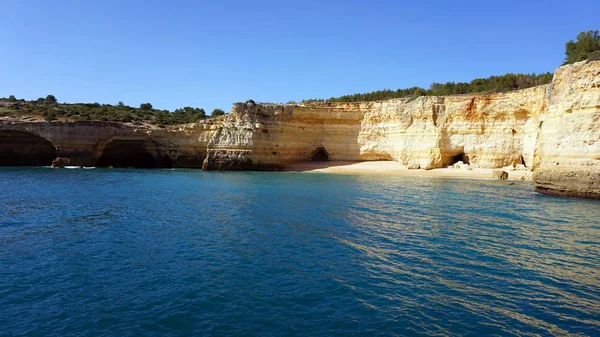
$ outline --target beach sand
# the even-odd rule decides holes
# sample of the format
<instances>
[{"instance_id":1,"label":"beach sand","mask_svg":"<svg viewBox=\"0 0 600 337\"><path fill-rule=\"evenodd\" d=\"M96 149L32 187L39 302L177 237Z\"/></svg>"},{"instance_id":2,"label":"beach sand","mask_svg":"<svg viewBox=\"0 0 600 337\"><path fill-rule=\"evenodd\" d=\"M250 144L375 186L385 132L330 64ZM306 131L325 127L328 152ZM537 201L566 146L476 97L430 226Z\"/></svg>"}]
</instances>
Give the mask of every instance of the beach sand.
<instances>
[{"instance_id":1,"label":"beach sand","mask_svg":"<svg viewBox=\"0 0 600 337\"><path fill-rule=\"evenodd\" d=\"M429 170L419 169L407 169L406 166L394 161L365 161L361 162L345 161L325 161L323 162L304 162L287 165L283 171L292 172L310 172L321 173L344 174L364 174L387 175L412 176L459 178L488 179L494 179L491 172L496 169L484 168L475 168L471 170L450 168L438 168ZM504 170L507 171L509 180L523 180L522 177L526 177L526 180L531 180L531 171L512 171Z\"/></svg>"}]
</instances>

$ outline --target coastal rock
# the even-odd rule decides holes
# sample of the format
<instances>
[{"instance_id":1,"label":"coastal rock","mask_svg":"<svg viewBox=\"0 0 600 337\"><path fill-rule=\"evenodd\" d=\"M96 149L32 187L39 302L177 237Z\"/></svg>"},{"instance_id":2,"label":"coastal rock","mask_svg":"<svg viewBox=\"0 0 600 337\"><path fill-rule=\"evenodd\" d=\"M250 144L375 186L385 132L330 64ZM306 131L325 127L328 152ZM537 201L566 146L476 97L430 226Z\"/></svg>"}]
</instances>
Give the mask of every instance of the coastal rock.
<instances>
[{"instance_id":1,"label":"coastal rock","mask_svg":"<svg viewBox=\"0 0 600 337\"><path fill-rule=\"evenodd\" d=\"M501 170L493 170L492 173L493 178L501 180L507 180L509 175L508 172Z\"/></svg>"},{"instance_id":2,"label":"coastal rock","mask_svg":"<svg viewBox=\"0 0 600 337\"><path fill-rule=\"evenodd\" d=\"M536 192L565 196L600 198L600 61L589 62L585 61L561 67L556 70L549 95L548 112L540 126L538 141L536 145L533 173L534 184Z\"/></svg>"},{"instance_id":3,"label":"coastal rock","mask_svg":"<svg viewBox=\"0 0 600 337\"><path fill-rule=\"evenodd\" d=\"M53 160L51 166L54 167L63 168L66 166L70 166L71 164L70 158L58 157L57 158Z\"/></svg>"},{"instance_id":4,"label":"coastal rock","mask_svg":"<svg viewBox=\"0 0 600 337\"><path fill-rule=\"evenodd\" d=\"M0 117L0 165L50 165L57 157L66 158L74 166L139 167L201 167L205 170L278 170L289 164L311 161L353 161L392 160L411 168L428 169L446 167L468 170L475 168L507 168L503 171L532 171L535 189L543 193L600 198L599 175L600 169L600 60L558 67L551 84L505 93L498 93L392 99L384 101L339 103L318 102L293 104L234 103L230 114L200 123L168 127L109 122L47 122L26 117Z\"/></svg>"},{"instance_id":5,"label":"coastal rock","mask_svg":"<svg viewBox=\"0 0 600 337\"><path fill-rule=\"evenodd\" d=\"M600 199L600 165L591 162L585 163L581 162L576 165L565 167L558 166L554 168L545 167L538 172L533 172L535 191L538 192L552 195Z\"/></svg>"},{"instance_id":6,"label":"coastal rock","mask_svg":"<svg viewBox=\"0 0 600 337\"><path fill-rule=\"evenodd\" d=\"M162 128L154 126L136 126L124 123L108 122L63 122L55 121L50 123L39 120L22 121L12 118L0 117L0 165L29 165L50 166L58 157L57 166L67 162L74 166L123 167L142 167L146 168L171 167L201 167L207 153L207 145L214 131L206 124L192 124L178 127Z\"/></svg>"},{"instance_id":7,"label":"coastal rock","mask_svg":"<svg viewBox=\"0 0 600 337\"><path fill-rule=\"evenodd\" d=\"M540 117L545 111L548 85L506 93L436 97L421 97L413 99L394 99L376 102L345 103L259 104L237 103L233 105L231 115L223 119L222 129L216 133L209 143L209 148L217 150L214 156L207 157L206 167L221 167L220 163L227 162L227 151L248 150L247 157L258 167L283 165L312 160L315 150L322 149L328 153L328 160L346 161L394 160L404 165L418 164L420 168L429 169L453 165L458 162L493 168L532 162ZM233 166L243 168L247 164Z\"/></svg>"},{"instance_id":8,"label":"coastal rock","mask_svg":"<svg viewBox=\"0 0 600 337\"><path fill-rule=\"evenodd\" d=\"M528 172L526 173L520 177L520 180L531 181L533 179L533 175L532 172Z\"/></svg>"}]
</instances>

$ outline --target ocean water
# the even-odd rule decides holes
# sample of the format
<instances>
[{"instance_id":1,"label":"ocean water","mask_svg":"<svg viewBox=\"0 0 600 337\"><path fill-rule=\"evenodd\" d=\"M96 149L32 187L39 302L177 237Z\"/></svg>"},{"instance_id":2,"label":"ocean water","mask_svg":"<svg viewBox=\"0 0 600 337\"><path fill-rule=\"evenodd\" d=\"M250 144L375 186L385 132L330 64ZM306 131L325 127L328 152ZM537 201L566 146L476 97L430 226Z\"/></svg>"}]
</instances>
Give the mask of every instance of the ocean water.
<instances>
[{"instance_id":1,"label":"ocean water","mask_svg":"<svg viewBox=\"0 0 600 337\"><path fill-rule=\"evenodd\" d=\"M549 197L533 193L531 183L407 177L246 172L206 173L195 170L142 170L19 168L0 168L0 335L13 336L296 336L527 336L600 335L600 201Z\"/></svg>"}]
</instances>

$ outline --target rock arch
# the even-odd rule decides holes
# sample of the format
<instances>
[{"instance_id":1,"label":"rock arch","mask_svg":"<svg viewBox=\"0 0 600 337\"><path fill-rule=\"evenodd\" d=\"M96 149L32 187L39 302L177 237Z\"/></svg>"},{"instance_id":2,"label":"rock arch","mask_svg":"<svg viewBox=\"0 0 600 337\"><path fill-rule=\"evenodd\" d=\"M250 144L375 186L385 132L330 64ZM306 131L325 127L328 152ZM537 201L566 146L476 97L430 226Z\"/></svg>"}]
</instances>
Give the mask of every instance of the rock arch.
<instances>
[{"instance_id":1,"label":"rock arch","mask_svg":"<svg viewBox=\"0 0 600 337\"><path fill-rule=\"evenodd\" d=\"M160 156L156 149L156 144L146 139L137 140L123 139L116 139L107 143L96 163L97 167L133 168L168 168L172 167L172 161L166 156Z\"/></svg>"},{"instance_id":2,"label":"rock arch","mask_svg":"<svg viewBox=\"0 0 600 337\"><path fill-rule=\"evenodd\" d=\"M0 166L49 166L57 156L55 147L51 142L44 138L28 132L12 130L0 130Z\"/></svg>"}]
</instances>

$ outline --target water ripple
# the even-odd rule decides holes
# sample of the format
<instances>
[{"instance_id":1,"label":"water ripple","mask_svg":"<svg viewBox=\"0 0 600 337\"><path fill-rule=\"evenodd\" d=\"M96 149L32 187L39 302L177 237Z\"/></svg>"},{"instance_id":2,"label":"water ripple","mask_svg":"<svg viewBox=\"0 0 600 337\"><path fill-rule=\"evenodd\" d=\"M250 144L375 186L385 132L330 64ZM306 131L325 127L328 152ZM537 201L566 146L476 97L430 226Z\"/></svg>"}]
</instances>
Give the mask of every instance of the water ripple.
<instances>
[{"instance_id":1,"label":"water ripple","mask_svg":"<svg viewBox=\"0 0 600 337\"><path fill-rule=\"evenodd\" d=\"M247 335L440 336L491 335L514 336L600 336L600 204L596 201L554 198L532 193L529 182L512 185L494 181L279 173L204 173L192 170L61 170L0 168L0 335L80 336Z\"/></svg>"}]
</instances>

